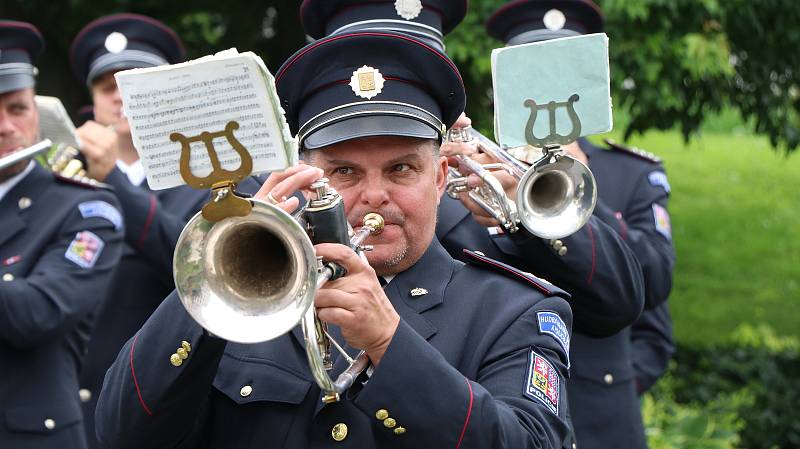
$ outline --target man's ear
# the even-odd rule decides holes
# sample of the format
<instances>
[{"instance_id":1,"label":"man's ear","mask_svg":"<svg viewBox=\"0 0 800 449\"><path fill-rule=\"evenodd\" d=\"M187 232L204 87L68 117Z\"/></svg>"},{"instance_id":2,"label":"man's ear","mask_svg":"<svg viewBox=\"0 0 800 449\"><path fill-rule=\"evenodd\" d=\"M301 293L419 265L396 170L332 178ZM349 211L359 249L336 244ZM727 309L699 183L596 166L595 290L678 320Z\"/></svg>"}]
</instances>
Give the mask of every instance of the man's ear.
<instances>
[{"instance_id":1,"label":"man's ear","mask_svg":"<svg viewBox=\"0 0 800 449\"><path fill-rule=\"evenodd\" d=\"M439 156L438 161L435 166L436 172L436 180L437 190L440 198L444 192L446 187L448 176L448 159L444 156Z\"/></svg>"}]
</instances>

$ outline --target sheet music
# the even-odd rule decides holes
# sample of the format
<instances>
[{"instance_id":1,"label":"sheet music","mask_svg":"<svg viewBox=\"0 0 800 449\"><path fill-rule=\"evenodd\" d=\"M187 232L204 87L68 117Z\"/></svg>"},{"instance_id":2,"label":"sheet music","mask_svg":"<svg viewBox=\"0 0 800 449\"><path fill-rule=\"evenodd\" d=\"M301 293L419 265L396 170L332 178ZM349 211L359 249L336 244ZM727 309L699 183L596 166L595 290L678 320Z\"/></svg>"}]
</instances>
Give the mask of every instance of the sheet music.
<instances>
[{"instance_id":1,"label":"sheet music","mask_svg":"<svg viewBox=\"0 0 800 449\"><path fill-rule=\"evenodd\" d=\"M297 148L295 140L291 136L279 105L273 79L260 58L251 52L239 53L232 49L218 54L179 64L118 72L115 76L123 99L124 114L129 118L134 145L139 153L151 189L163 189L185 184L180 174L179 164L182 147L181 143L170 139L171 134L177 132L188 138L207 132L222 132L230 121L237 121L240 127L232 133L253 158L253 173L286 169L297 162ZM190 166L194 176L203 177L211 173L211 162L204 142L192 142ZM226 138L215 138L213 142L223 169L234 170L240 165L240 158Z\"/></svg>"}]
</instances>

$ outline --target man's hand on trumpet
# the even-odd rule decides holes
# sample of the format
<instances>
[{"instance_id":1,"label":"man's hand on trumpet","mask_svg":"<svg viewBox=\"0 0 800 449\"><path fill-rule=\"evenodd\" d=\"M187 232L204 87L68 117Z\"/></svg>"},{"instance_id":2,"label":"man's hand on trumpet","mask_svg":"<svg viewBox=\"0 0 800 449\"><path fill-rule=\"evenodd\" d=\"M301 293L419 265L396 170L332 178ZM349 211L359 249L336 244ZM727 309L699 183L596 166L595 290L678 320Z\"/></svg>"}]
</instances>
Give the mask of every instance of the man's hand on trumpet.
<instances>
[{"instance_id":1,"label":"man's hand on trumpet","mask_svg":"<svg viewBox=\"0 0 800 449\"><path fill-rule=\"evenodd\" d=\"M374 269L346 245L326 243L315 245L317 255L327 262L334 262L342 266L346 272L345 276L325 284L316 295L315 302L321 320L340 327L344 338L351 347L365 350L373 365L377 366L389 345L399 323L399 316L383 291ZM299 205L298 199L291 195L298 190L307 195L310 191L310 185L324 176L324 170L302 163L281 172L273 172L255 195L255 198L274 204L288 213L293 213Z\"/></svg>"},{"instance_id":2,"label":"man's hand on trumpet","mask_svg":"<svg viewBox=\"0 0 800 449\"><path fill-rule=\"evenodd\" d=\"M471 173L459 163L458 155L465 156L470 158L481 164L488 164L497 162L486 154L479 152L476 143L446 142L441 145L441 155L448 157L449 164L463 174L468 174L468 187L473 188L482 186L483 182L479 176ZM469 192L459 194L459 199L472 214L477 223L487 227L495 227L501 225L493 217L469 197ZM504 170L491 170L490 173L495 176L502 186L509 199L515 199L518 183L518 179ZM463 128L471 125L471 121L463 112L452 128Z\"/></svg>"}]
</instances>

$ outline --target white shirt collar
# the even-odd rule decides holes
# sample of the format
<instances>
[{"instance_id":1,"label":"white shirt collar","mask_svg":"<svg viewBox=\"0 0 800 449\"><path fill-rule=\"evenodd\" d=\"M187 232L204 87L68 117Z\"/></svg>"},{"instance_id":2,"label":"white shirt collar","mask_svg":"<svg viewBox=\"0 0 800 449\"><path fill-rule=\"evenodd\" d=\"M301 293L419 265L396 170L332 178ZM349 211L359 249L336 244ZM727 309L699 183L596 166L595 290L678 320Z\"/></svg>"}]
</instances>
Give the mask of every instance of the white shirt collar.
<instances>
[{"instance_id":1,"label":"white shirt collar","mask_svg":"<svg viewBox=\"0 0 800 449\"><path fill-rule=\"evenodd\" d=\"M125 174L129 180L133 185L137 186L141 185L144 181L146 177L141 160L142 159L138 159L130 165L126 163L119 158L116 162L117 167Z\"/></svg>"},{"instance_id":2,"label":"white shirt collar","mask_svg":"<svg viewBox=\"0 0 800 449\"><path fill-rule=\"evenodd\" d=\"M20 173L14 176L2 183L0 183L0 202L4 198L6 194L16 186L26 176L33 170L35 162L32 159L28 164L26 168Z\"/></svg>"}]
</instances>

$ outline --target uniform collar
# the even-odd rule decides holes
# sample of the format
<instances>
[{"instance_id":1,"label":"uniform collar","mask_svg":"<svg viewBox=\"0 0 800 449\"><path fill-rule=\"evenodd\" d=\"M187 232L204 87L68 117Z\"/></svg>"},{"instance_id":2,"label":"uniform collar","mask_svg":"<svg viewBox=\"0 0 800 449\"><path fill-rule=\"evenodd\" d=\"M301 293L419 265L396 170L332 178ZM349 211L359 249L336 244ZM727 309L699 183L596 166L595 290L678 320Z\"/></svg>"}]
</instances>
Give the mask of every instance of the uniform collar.
<instances>
[{"instance_id":1,"label":"uniform collar","mask_svg":"<svg viewBox=\"0 0 800 449\"><path fill-rule=\"evenodd\" d=\"M24 178L33 170L33 166L35 162L31 160L23 171L12 177L4 182L0 184L0 202L4 198L6 194L14 188Z\"/></svg>"}]
</instances>

